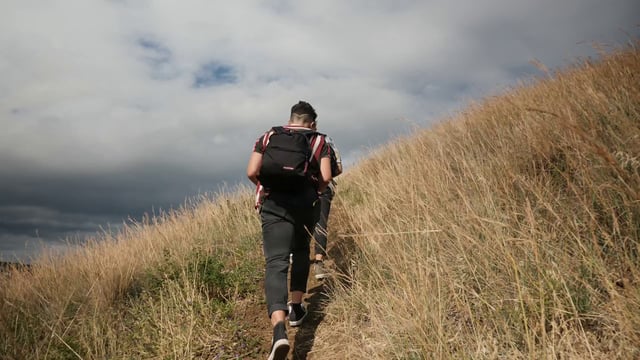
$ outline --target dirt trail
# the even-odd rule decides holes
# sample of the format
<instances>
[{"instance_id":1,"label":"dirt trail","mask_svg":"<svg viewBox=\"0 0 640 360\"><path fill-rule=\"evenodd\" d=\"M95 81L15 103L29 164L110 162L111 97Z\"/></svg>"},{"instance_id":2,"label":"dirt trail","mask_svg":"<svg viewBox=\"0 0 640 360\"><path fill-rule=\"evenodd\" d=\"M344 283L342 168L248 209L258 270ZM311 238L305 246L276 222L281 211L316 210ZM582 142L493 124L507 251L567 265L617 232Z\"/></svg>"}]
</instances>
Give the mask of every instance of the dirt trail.
<instances>
[{"instance_id":1,"label":"dirt trail","mask_svg":"<svg viewBox=\"0 0 640 360\"><path fill-rule=\"evenodd\" d=\"M329 294L335 277L323 280L316 280L311 268L307 285L308 290L303 299L309 313L303 324L298 327L291 327L287 325L287 331L291 347L288 360L313 360L313 347L315 342L317 329L323 322L325 315L325 309L331 300ZM260 347L242 359L266 359L269 353L272 334L272 329L267 315L263 296L259 299L246 304L239 315L238 321L246 324L250 334L260 339ZM349 258L342 255L345 254L354 255L356 249L352 240L341 240L333 246L329 245L327 266L334 274L338 273L347 274L350 263Z\"/></svg>"},{"instance_id":2,"label":"dirt trail","mask_svg":"<svg viewBox=\"0 0 640 360\"><path fill-rule=\"evenodd\" d=\"M326 291L328 287L327 280L316 281L311 270L308 283L308 290L303 299L309 314L302 325L298 327L291 327L287 325L287 331L291 347L288 359L293 360L304 360L313 358L311 352L314 344L316 331L323 320L325 315L324 309L329 299ZM255 333L261 340L260 349L251 356L256 359L267 359L270 348L272 332L269 320L266 315L266 311L264 303L252 303L247 306L243 315L245 323L253 322Z\"/></svg>"},{"instance_id":3,"label":"dirt trail","mask_svg":"<svg viewBox=\"0 0 640 360\"><path fill-rule=\"evenodd\" d=\"M312 282L310 283L314 286L309 288L307 296L304 300L310 313L305 321L300 327L289 330L289 337L292 344L292 350L290 354L290 359L297 360L304 360L313 358L310 353L313 348L316 332L318 328L325 316L324 309L329 299L326 290L324 282L314 280L311 273Z\"/></svg>"}]
</instances>

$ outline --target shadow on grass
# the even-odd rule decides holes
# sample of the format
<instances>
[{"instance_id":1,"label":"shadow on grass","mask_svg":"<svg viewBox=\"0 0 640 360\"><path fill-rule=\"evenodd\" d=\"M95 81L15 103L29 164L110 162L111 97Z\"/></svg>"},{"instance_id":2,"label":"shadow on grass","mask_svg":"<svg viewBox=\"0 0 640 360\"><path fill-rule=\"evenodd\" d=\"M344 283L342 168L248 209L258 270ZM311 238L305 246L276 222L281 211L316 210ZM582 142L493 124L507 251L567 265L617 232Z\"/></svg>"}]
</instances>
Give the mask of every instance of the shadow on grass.
<instances>
[{"instance_id":1,"label":"shadow on grass","mask_svg":"<svg viewBox=\"0 0 640 360\"><path fill-rule=\"evenodd\" d=\"M352 273L353 260L356 256L357 252L357 248L353 239L347 239L339 242L329 250L328 257L333 260L334 269L336 273L333 277L323 280L314 280L315 286L308 290L310 296L305 299L309 313L308 317L297 331L294 342L293 357L294 360L306 360L314 345L317 329L324 319L326 314L325 310L332 300L330 295L332 287L336 285L335 282L339 281L342 287L348 286L348 279L343 275Z\"/></svg>"},{"instance_id":2,"label":"shadow on grass","mask_svg":"<svg viewBox=\"0 0 640 360\"><path fill-rule=\"evenodd\" d=\"M306 299L308 303L307 308L309 312L308 318L306 320L297 331L295 338L295 346L293 350L293 360L306 360L309 353L313 347L315 339L315 335L318 327L325 317L325 308L329 301L329 297L326 291L325 283L320 283L308 291L311 296Z\"/></svg>"}]
</instances>

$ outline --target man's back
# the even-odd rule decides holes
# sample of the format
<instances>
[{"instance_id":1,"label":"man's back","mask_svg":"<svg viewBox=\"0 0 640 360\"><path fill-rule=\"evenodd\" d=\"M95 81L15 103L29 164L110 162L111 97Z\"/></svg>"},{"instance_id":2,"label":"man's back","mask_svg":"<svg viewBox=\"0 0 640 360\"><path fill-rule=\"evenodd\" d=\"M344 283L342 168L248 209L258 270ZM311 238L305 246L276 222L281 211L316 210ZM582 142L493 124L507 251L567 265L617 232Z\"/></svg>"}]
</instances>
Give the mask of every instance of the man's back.
<instances>
[{"instance_id":1,"label":"man's back","mask_svg":"<svg viewBox=\"0 0 640 360\"><path fill-rule=\"evenodd\" d=\"M320 175L320 158L330 155L330 149L325 141L325 136L316 132L308 127L290 124L282 127L275 127L268 131L258 138L253 150L262 154L262 163L258 177L260 183L264 188L265 193L280 203L297 207L306 207L316 201ZM290 169L282 169L286 166Z\"/></svg>"}]
</instances>

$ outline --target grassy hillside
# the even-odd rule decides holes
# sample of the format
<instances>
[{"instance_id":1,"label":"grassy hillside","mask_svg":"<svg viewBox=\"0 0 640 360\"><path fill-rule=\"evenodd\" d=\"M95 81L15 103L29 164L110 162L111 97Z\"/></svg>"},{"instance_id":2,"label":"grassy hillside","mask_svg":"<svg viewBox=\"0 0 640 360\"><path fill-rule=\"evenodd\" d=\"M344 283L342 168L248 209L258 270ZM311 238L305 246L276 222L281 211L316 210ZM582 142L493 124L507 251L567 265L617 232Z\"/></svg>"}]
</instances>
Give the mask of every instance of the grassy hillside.
<instances>
[{"instance_id":1,"label":"grassy hillside","mask_svg":"<svg viewBox=\"0 0 640 360\"><path fill-rule=\"evenodd\" d=\"M355 169L340 189L340 205L331 225L343 235L344 256L353 261L342 286L336 289L327 308L326 320L317 335L315 350L321 355L338 351L337 358L360 359L486 358L640 358L640 245L640 52L632 48L594 63L588 62L472 106L459 115L411 138L397 140Z\"/></svg>"},{"instance_id":2,"label":"grassy hillside","mask_svg":"<svg viewBox=\"0 0 640 360\"><path fill-rule=\"evenodd\" d=\"M264 307L259 296L262 265L259 222L253 210L248 188L229 195L221 194L216 200L201 198L180 210L146 219L143 223L129 225L115 237L105 235L62 258L44 256L33 263L29 271L14 271L0 279L0 359L84 359L213 358L248 358L262 352L263 328L255 328L256 323L267 325ZM246 312L259 306L260 314Z\"/></svg>"},{"instance_id":3,"label":"grassy hillside","mask_svg":"<svg viewBox=\"0 0 640 360\"><path fill-rule=\"evenodd\" d=\"M342 176L330 223L330 254L339 273L324 299L322 320L314 325L310 359L541 358L640 358L640 248L640 52L629 48L596 62L586 62L469 107L463 112L409 138L397 139ZM62 259L42 257L30 268L0 276L0 358L9 359L263 358L270 334L262 297L262 260L259 221L252 208L251 189L240 189L234 193L198 199L181 210L130 225L118 236L104 236Z\"/></svg>"}]
</instances>

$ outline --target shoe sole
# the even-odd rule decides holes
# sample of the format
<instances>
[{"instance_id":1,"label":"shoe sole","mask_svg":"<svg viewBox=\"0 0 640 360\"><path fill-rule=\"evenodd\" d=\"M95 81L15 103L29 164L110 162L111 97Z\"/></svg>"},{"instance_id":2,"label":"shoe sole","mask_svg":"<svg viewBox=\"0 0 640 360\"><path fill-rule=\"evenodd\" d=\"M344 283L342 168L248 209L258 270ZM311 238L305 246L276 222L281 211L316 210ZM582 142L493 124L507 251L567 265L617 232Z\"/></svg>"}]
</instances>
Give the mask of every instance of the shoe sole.
<instances>
[{"instance_id":1,"label":"shoe sole","mask_svg":"<svg viewBox=\"0 0 640 360\"><path fill-rule=\"evenodd\" d=\"M273 349L268 359L269 360L286 360L288 354L290 349L290 347L289 343L287 339L281 339L277 341L276 341L274 345L273 344Z\"/></svg>"}]
</instances>

